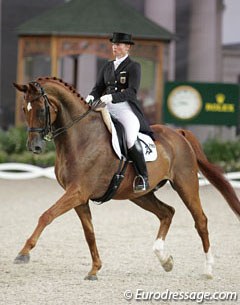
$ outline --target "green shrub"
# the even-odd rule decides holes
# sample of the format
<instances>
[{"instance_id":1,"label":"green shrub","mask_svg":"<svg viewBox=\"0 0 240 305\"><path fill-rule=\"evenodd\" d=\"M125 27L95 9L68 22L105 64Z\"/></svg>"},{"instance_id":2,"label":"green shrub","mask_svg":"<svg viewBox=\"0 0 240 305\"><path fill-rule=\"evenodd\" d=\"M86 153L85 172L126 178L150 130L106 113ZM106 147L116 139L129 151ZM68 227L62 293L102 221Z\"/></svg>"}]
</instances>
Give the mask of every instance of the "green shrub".
<instances>
[{"instance_id":1,"label":"green shrub","mask_svg":"<svg viewBox=\"0 0 240 305\"><path fill-rule=\"evenodd\" d=\"M205 153L207 156L209 161L216 164L220 165L224 170L228 172L231 171L239 171L240 167L240 141L221 141L217 139L210 139L203 144L203 148Z\"/></svg>"},{"instance_id":2,"label":"green shrub","mask_svg":"<svg viewBox=\"0 0 240 305\"><path fill-rule=\"evenodd\" d=\"M50 141L52 142L46 142L45 151L44 152L46 153L51 152L55 152L55 146L54 141Z\"/></svg>"},{"instance_id":3,"label":"green shrub","mask_svg":"<svg viewBox=\"0 0 240 305\"><path fill-rule=\"evenodd\" d=\"M5 147L7 144L8 139L7 137L7 133L1 130L0 131L0 150L5 152Z\"/></svg>"},{"instance_id":4,"label":"green shrub","mask_svg":"<svg viewBox=\"0 0 240 305\"><path fill-rule=\"evenodd\" d=\"M33 155L33 160L34 158L33 164L43 167L47 167L54 166L55 162L55 151L50 151L43 154L37 155Z\"/></svg>"},{"instance_id":5,"label":"green shrub","mask_svg":"<svg viewBox=\"0 0 240 305\"><path fill-rule=\"evenodd\" d=\"M14 153L21 153L26 150L26 144L27 136L26 129L25 127L22 127L18 128L11 128L7 131L4 133L5 132L1 132L1 140L0 138L1 144L1 149L5 151L5 152L9 154Z\"/></svg>"},{"instance_id":6,"label":"green shrub","mask_svg":"<svg viewBox=\"0 0 240 305\"><path fill-rule=\"evenodd\" d=\"M42 167L47 167L54 166L55 162L55 152L49 152L37 155L32 153L33 152L24 152L20 154L11 154L8 158L8 162L13 162L31 164L36 165Z\"/></svg>"},{"instance_id":7,"label":"green shrub","mask_svg":"<svg viewBox=\"0 0 240 305\"><path fill-rule=\"evenodd\" d=\"M12 162L33 164L45 167L49 166L53 166L55 162L55 147L54 142L46 142L46 145L44 153L40 155L35 155L27 150L26 144L27 140L27 132L25 127L19 127L17 128L11 128L7 131L0 130L0 163Z\"/></svg>"},{"instance_id":8,"label":"green shrub","mask_svg":"<svg viewBox=\"0 0 240 305\"><path fill-rule=\"evenodd\" d=\"M0 150L0 163L4 163L8 162L8 154L4 151Z\"/></svg>"}]
</instances>

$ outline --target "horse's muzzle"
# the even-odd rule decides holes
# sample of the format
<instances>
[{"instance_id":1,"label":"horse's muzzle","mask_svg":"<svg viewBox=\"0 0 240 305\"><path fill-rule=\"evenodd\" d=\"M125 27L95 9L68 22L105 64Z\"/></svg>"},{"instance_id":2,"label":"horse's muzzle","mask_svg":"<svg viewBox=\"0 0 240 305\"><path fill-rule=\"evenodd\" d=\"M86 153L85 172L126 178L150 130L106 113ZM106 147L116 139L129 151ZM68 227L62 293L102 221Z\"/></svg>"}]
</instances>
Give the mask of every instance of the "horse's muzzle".
<instances>
[{"instance_id":1,"label":"horse's muzzle","mask_svg":"<svg viewBox=\"0 0 240 305\"><path fill-rule=\"evenodd\" d=\"M45 147L45 143L41 136L39 135L35 135L37 136L30 135L27 141L27 146L28 150L34 152L32 153L38 154L42 153Z\"/></svg>"}]
</instances>

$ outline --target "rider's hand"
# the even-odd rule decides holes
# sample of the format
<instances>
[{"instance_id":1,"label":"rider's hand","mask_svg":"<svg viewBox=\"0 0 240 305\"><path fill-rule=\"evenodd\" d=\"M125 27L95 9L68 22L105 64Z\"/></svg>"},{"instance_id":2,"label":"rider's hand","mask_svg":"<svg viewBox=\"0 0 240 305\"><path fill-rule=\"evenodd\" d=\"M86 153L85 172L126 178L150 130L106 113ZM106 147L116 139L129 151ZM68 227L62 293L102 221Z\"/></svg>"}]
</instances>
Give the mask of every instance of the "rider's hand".
<instances>
[{"instance_id":1,"label":"rider's hand","mask_svg":"<svg viewBox=\"0 0 240 305\"><path fill-rule=\"evenodd\" d=\"M111 102L112 102L113 98L112 100L112 95L110 94L106 94L108 95L103 95L100 99L103 103L107 104Z\"/></svg>"},{"instance_id":2,"label":"rider's hand","mask_svg":"<svg viewBox=\"0 0 240 305\"><path fill-rule=\"evenodd\" d=\"M90 95L89 94L86 98L86 102L89 104L90 103L94 100L94 96Z\"/></svg>"}]
</instances>

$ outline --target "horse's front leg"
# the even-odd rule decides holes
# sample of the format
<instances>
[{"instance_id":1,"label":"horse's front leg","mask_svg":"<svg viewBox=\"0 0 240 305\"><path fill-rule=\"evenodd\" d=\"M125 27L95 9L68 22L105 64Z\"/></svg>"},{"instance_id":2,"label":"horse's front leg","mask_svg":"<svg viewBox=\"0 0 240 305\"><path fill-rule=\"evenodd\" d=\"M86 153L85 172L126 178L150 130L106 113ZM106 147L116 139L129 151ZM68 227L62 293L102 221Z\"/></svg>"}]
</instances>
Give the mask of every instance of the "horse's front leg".
<instances>
[{"instance_id":1,"label":"horse's front leg","mask_svg":"<svg viewBox=\"0 0 240 305\"><path fill-rule=\"evenodd\" d=\"M100 268L101 268L102 264L99 255L97 247L96 242L93 225L92 222L92 218L90 208L88 203L86 204L75 207L75 210L81 221L84 231L85 237L89 247L90 252L92 259L92 267L88 274L85 278L87 280L97 280L97 273Z\"/></svg>"},{"instance_id":2,"label":"horse's front leg","mask_svg":"<svg viewBox=\"0 0 240 305\"><path fill-rule=\"evenodd\" d=\"M39 219L38 224L33 233L30 237L26 242L24 246L13 262L19 264L24 263L28 263L30 259L30 255L29 254L30 250L34 248L41 234L47 225L49 225L54 219L75 207L82 203L88 202L82 198L81 193L78 189L74 187L70 187L66 192L53 206L43 213Z\"/></svg>"}]
</instances>

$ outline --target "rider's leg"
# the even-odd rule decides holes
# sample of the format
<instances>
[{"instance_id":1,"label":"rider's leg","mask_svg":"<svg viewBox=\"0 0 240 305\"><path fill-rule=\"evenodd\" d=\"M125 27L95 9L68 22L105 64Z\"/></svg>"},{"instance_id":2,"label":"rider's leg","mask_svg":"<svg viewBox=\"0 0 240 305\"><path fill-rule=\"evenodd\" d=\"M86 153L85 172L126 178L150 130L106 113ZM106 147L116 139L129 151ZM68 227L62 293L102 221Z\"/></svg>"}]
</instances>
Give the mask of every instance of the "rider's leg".
<instances>
[{"instance_id":1,"label":"rider's leg","mask_svg":"<svg viewBox=\"0 0 240 305\"><path fill-rule=\"evenodd\" d=\"M137 139L134 144L128 151L130 158L133 160L138 176L136 180L135 178L134 189L135 192L139 192L147 190L149 187L148 178L148 174L144 156L142 148L142 146L139 139Z\"/></svg>"},{"instance_id":2,"label":"rider's leg","mask_svg":"<svg viewBox=\"0 0 240 305\"><path fill-rule=\"evenodd\" d=\"M109 112L121 122L124 127L126 135L126 138L129 155L133 162L138 175L138 179L135 179L134 188L134 192L144 191L148 188L149 184L148 183L148 177L146 165L145 160L142 149L141 144L137 138L140 128L140 124L138 119L127 102L111 104L107 104Z\"/></svg>"}]
</instances>

